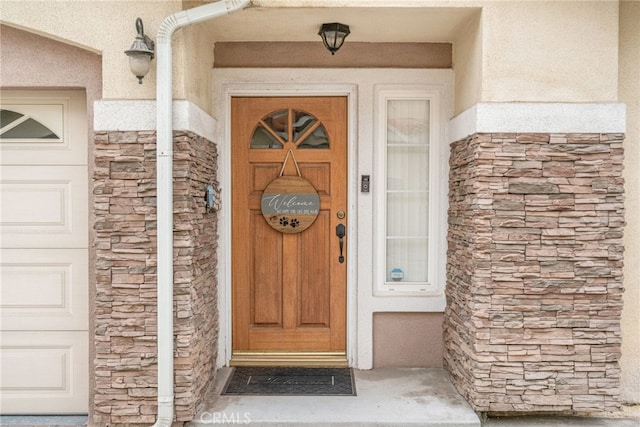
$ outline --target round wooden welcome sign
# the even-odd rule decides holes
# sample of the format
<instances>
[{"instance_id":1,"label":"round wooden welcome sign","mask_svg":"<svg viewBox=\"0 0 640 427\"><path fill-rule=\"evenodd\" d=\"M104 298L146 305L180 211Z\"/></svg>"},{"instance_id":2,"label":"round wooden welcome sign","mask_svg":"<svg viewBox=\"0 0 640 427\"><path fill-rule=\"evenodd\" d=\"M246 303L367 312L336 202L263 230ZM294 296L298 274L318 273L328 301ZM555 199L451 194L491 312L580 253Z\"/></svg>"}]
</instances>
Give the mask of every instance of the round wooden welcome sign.
<instances>
[{"instance_id":1,"label":"round wooden welcome sign","mask_svg":"<svg viewBox=\"0 0 640 427\"><path fill-rule=\"evenodd\" d=\"M261 200L261 207L262 213L268 224L274 229L283 233L299 233L311 226L319 214L320 202L319 195L311 183L299 176L281 176L273 181L265 188Z\"/></svg>"}]
</instances>

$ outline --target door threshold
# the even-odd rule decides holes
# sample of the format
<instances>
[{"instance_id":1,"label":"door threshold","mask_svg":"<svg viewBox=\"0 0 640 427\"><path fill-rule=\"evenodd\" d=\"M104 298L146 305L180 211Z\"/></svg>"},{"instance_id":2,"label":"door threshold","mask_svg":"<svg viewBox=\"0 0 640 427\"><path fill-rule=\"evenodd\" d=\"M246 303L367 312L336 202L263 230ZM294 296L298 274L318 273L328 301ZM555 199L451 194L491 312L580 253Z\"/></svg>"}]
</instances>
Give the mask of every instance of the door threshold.
<instances>
[{"instance_id":1,"label":"door threshold","mask_svg":"<svg viewBox=\"0 0 640 427\"><path fill-rule=\"evenodd\" d=\"M308 367L348 367L348 363L345 352L266 352L244 351L233 351L229 366L285 366Z\"/></svg>"}]
</instances>

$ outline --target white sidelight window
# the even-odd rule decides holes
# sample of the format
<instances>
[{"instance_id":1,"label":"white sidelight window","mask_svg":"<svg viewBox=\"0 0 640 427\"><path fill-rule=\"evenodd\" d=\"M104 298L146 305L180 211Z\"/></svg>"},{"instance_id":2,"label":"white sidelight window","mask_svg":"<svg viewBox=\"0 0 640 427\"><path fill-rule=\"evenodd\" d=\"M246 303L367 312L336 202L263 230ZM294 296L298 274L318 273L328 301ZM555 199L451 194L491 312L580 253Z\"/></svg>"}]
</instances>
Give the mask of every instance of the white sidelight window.
<instances>
[{"instance_id":1,"label":"white sidelight window","mask_svg":"<svg viewBox=\"0 0 640 427\"><path fill-rule=\"evenodd\" d=\"M429 246L429 229L428 225L429 209L429 99L387 99L386 138L386 283L428 283L428 266Z\"/></svg>"},{"instance_id":2,"label":"white sidelight window","mask_svg":"<svg viewBox=\"0 0 640 427\"><path fill-rule=\"evenodd\" d=\"M405 294L432 295L441 289L439 277L445 266L440 264L444 259L441 249L443 235L439 230L444 228L442 210L447 208L441 199L446 190L443 186L442 174L447 170L440 157L443 143L440 130L439 103L439 91L419 90L380 90L377 94L378 98L376 152L378 169L385 174L377 180L376 197L377 271L376 294Z\"/></svg>"}]
</instances>

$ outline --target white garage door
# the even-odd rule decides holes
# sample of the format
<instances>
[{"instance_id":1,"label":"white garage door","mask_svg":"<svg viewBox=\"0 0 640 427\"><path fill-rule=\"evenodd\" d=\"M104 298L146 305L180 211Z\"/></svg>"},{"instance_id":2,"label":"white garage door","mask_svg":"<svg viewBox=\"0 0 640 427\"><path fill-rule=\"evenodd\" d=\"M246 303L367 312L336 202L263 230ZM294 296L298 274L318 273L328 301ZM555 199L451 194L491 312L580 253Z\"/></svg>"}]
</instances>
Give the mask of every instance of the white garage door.
<instances>
[{"instance_id":1,"label":"white garage door","mask_svg":"<svg viewBox=\"0 0 640 427\"><path fill-rule=\"evenodd\" d=\"M0 96L0 328L0 407L3 414L87 413L88 405L88 189L86 97L84 91L1 91Z\"/></svg>"}]
</instances>

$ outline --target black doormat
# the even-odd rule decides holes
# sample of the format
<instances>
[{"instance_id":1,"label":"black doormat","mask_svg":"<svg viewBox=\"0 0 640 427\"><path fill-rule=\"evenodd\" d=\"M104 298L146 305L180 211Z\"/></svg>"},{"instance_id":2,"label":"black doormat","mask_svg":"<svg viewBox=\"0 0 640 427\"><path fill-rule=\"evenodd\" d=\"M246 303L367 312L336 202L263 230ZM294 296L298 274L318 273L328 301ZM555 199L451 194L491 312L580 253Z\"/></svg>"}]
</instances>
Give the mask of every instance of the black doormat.
<instances>
[{"instance_id":1,"label":"black doormat","mask_svg":"<svg viewBox=\"0 0 640 427\"><path fill-rule=\"evenodd\" d=\"M285 396L326 395L355 396L356 392L351 368L311 368L289 367L235 367L222 393L224 395L281 395Z\"/></svg>"}]
</instances>

